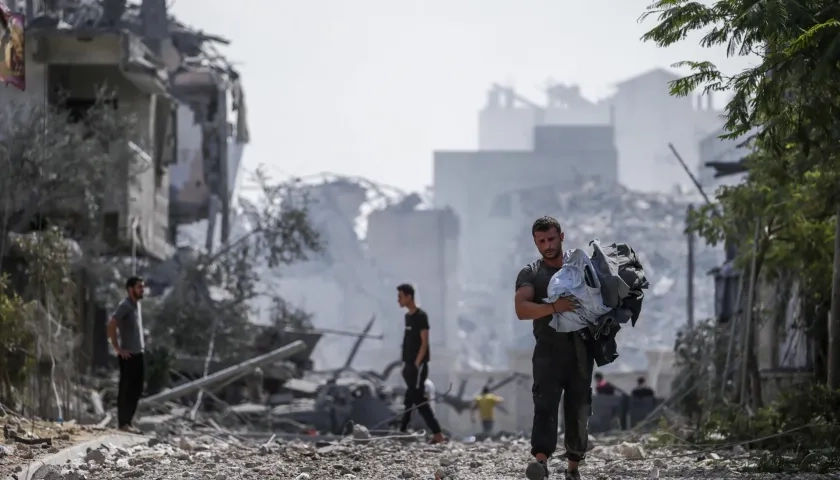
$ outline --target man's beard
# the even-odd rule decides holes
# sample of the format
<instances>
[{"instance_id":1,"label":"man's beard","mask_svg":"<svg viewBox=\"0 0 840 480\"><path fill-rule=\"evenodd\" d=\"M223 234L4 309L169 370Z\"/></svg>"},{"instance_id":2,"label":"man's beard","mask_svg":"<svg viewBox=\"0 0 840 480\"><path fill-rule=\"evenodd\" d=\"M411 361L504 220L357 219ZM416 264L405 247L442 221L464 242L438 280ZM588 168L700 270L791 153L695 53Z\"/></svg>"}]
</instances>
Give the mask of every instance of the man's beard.
<instances>
[{"instance_id":1,"label":"man's beard","mask_svg":"<svg viewBox=\"0 0 840 480\"><path fill-rule=\"evenodd\" d=\"M560 257L562 253L562 249L557 249L554 253L550 255L547 253L542 253L543 258L547 260L552 260L556 259Z\"/></svg>"}]
</instances>

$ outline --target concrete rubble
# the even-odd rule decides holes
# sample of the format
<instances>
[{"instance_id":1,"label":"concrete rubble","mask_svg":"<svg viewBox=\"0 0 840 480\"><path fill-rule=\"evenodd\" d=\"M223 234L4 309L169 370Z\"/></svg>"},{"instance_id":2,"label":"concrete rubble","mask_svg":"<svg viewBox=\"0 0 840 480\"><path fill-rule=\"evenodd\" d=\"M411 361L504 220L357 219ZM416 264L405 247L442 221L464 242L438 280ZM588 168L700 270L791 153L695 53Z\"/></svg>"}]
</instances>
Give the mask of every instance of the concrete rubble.
<instances>
[{"instance_id":1,"label":"concrete rubble","mask_svg":"<svg viewBox=\"0 0 840 480\"><path fill-rule=\"evenodd\" d=\"M60 424L33 419L23 419L11 414L0 416L0 425L4 433L0 449L0 479L4 479L19 469L20 465L35 461L56 453L62 449L90 439L103 433L106 429L99 429L92 426L79 426L73 420Z\"/></svg>"},{"instance_id":2,"label":"concrete rubble","mask_svg":"<svg viewBox=\"0 0 840 480\"><path fill-rule=\"evenodd\" d=\"M354 434L333 442L305 442L300 440L244 441L232 437L210 436L155 438L144 444L129 448L103 446L78 457L61 466L42 467L44 479L65 480L142 478L165 480L172 479L206 479L219 480L253 478L324 479L344 478L371 479L481 479L522 478L530 447L526 439L511 438L475 443L450 443L440 446L432 446L416 441L416 437L390 438L375 438L371 441L362 441ZM613 440L609 443L597 440L582 468L587 478L603 480L643 478L722 479L836 479L838 476L809 474L793 476L743 473L751 461L748 455L732 450L718 454L674 449L652 449L639 458L638 453L644 451L641 445ZM561 473L565 463L559 458L550 462L551 471Z\"/></svg>"}]
</instances>

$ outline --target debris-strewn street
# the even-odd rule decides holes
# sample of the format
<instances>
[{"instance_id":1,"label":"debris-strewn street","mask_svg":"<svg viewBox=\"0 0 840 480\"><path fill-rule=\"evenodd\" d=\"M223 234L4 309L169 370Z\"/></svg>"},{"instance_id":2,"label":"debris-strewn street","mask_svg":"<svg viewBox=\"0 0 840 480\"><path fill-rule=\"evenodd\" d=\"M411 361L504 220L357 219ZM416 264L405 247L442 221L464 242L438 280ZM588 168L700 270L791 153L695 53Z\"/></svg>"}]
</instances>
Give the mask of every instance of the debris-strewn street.
<instances>
[{"instance_id":1,"label":"debris-strewn street","mask_svg":"<svg viewBox=\"0 0 840 480\"><path fill-rule=\"evenodd\" d=\"M61 468L54 467L42 477L65 480L138 478L167 480L184 478L223 480L254 478L295 479L324 479L347 478L370 479L522 479L528 458L529 443L524 439L497 440L472 443L451 442L443 445L430 446L414 438L381 438L368 436L366 431L355 430L354 435L334 443L320 443L299 441L246 442L230 437L203 436L194 438L176 437L165 441L153 439L146 444L128 448L108 447L91 451ZM720 454L661 449L647 451L636 443L596 441L596 445L582 468L587 478L597 479L670 478L692 479L757 478L835 479L839 476L808 474L794 476L742 473L751 460L743 448ZM561 479L563 463L558 459L550 464Z\"/></svg>"},{"instance_id":2,"label":"debris-strewn street","mask_svg":"<svg viewBox=\"0 0 840 480\"><path fill-rule=\"evenodd\" d=\"M4 443L0 443L0 479L5 479L16 467L58 452L62 449L92 439L109 431L105 429L100 429L89 426L78 426L75 422L70 421L60 425L39 420L22 420L12 416L0 417L0 427L3 431L3 439Z\"/></svg>"}]
</instances>

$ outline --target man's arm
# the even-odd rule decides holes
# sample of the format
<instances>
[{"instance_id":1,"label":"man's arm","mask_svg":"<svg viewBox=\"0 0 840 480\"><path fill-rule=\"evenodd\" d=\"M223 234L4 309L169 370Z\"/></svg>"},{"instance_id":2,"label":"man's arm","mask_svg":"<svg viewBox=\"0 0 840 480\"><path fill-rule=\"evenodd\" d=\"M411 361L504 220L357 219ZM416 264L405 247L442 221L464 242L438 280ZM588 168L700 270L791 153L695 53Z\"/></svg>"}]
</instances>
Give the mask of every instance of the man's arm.
<instances>
[{"instance_id":1,"label":"man's arm","mask_svg":"<svg viewBox=\"0 0 840 480\"><path fill-rule=\"evenodd\" d=\"M515 311L518 319L523 320L532 320L548 316L554 313L561 313L574 310L574 304L568 297L562 297L558 299L553 303L534 303L533 270L529 264L520 271L516 281L515 304Z\"/></svg>"},{"instance_id":2,"label":"man's arm","mask_svg":"<svg viewBox=\"0 0 840 480\"><path fill-rule=\"evenodd\" d=\"M424 313L418 320L418 327L420 331L421 344L416 358L414 363L416 367L419 367L423 360L428 350L429 344L429 327L428 318Z\"/></svg>"},{"instance_id":3,"label":"man's arm","mask_svg":"<svg viewBox=\"0 0 840 480\"><path fill-rule=\"evenodd\" d=\"M531 320L544 317L552 314L553 310L551 304L539 304L534 302L534 294L533 279L534 273L530 264L521 269L517 277L515 285L515 311L518 319L523 320Z\"/></svg>"},{"instance_id":4,"label":"man's arm","mask_svg":"<svg viewBox=\"0 0 840 480\"><path fill-rule=\"evenodd\" d=\"M537 303L533 302L534 290L532 286L527 285L517 289L515 295L515 309L518 320L532 320L548 316L554 313L553 304Z\"/></svg>"},{"instance_id":5,"label":"man's arm","mask_svg":"<svg viewBox=\"0 0 840 480\"><path fill-rule=\"evenodd\" d=\"M117 333L119 320L125 313L124 304L121 303L108 322L107 327L107 331L108 337L115 352L119 356L124 356L119 345Z\"/></svg>"}]
</instances>

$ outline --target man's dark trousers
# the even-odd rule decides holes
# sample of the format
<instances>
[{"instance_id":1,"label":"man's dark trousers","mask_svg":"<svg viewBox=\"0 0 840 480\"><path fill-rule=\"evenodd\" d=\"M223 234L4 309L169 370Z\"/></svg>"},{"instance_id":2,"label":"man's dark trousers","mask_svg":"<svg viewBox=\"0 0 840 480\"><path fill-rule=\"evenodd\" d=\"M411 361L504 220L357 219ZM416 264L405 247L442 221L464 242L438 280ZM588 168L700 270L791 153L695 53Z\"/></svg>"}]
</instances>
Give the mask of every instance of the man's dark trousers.
<instances>
[{"instance_id":1,"label":"man's dark trousers","mask_svg":"<svg viewBox=\"0 0 840 480\"><path fill-rule=\"evenodd\" d=\"M583 339L576 333L559 333L550 328L538 335L532 361L534 383L532 389L534 404L534 414L531 441L532 446L531 455L543 454L549 457L556 451L559 406L562 396L564 412L566 457L573 461L581 461L585 456L588 444L588 425L592 402L591 380L593 371L593 360Z\"/></svg>"},{"instance_id":2,"label":"man's dark trousers","mask_svg":"<svg viewBox=\"0 0 840 480\"><path fill-rule=\"evenodd\" d=\"M119 357L120 377L119 381L118 402L118 427L131 426L133 418L144 389L144 358L142 353L133 354L128 358Z\"/></svg>"},{"instance_id":3,"label":"man's dark trousers","mask_svg":"<svg viewBox=\"0 0 840 480\"><path fill-rule=\"evenodd\" d=\"M402 371L402 374L406 384L406 391L404 399L405 411L403 415L400 427L401 431L406 431L410 422L413 406L418 411L433 434L441 433L441 428L428 402L432 399L426 398L424 383L428 375L428 363L423 361L418 368L412 363L406 363Z\"/></svg>"}]
</instances>

